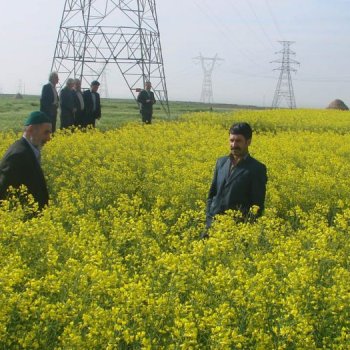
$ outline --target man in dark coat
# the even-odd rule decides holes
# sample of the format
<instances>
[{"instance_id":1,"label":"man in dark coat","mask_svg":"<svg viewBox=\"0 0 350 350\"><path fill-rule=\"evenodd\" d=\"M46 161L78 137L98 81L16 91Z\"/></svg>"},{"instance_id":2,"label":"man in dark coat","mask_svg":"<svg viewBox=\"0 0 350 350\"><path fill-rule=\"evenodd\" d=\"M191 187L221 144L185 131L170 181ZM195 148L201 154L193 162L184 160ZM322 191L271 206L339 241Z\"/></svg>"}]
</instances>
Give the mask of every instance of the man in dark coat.
<instances>
[{"instance_id":1,"label":"man in dark coat","mask_svg":"<svg viewBox=\"0 0 350 350\"><path fill-rule=\"evenodd\" d=\"M140 107L140 111L142 118L142 122L146 123L147 124L151 124L152 120L153 110L153 106L156 102L154 95L154 94L151 90L151 86L152 88L151 82L147 81L145 84L145 89L140 92L137 98L137 100L139 103Z\"/></svg>"},{"instance_id":2,"label":"man in dark coat","mask_svg":"<svg viewBox=\"0 0 350 350\"><path fill-rule=\"evenodd\" d=\"M206 220L207 228L209 228L215 215L223 213L227 210L231 209L240 211L245 219L253 219L261 215L264 208L267 178L267 173L266 166L249 155L248 148L251 143L252 135L252 129L248 123L238 123L232 125L229 131L229 139L231 152L229 156L225 156L218 159L216 165L212 182L209 192L207 201ZM250 210L254 206L258 206L258 211L254 214Z\"/></svg>"},{"instance_id":3,"label":"man in dark coat","mask_svg":"<svg viewBox=\"0 0 350 350\"><path fill-rule=\"evenodd\" d=\"M97 92L100 85L100 84L97 80L93 80L91 84L91 89L89 90L85 90L83 94L84 100L84 104L85 108L84 113L84 125L81 126L85 127L91 125L95 128L96 119L100 119L101 117L101 113L100 96L98 92Z\"/></svg>"},{"instance_id":4,"label":"man in dark coat","mask_svg":"<svg viewBox=\"0 0 350 350\"><path fill-rule=\"evenodd\" d=\"M57 111L59 100L56 88L56 86L59 80L57 72L51 72L49 78L49 83L43 86L40 101L40 111L44 112L48 116L51 121L52 125L52 132L55 132L56 129Z\"/></svg>"},{"instance_id":5,"label":"man in dark coat","mask_svg":"<svg viewBox=\"0 0 350 350\"><path fill-rule=\"evenodd\" d=\"M28 193L32 195L34 199L38 204L40 209L47 205L49 197L46 183L40 163L40 153L41 149L46 142L50 140L52 129L52 125L50 120L45 113L36 110L29 115L25 123L25 128L23 137L10 146L0 163L0 199L6 199L8 196L8 190L10 186L16 189L23 185L27 187Z\"/></svg>"},{"instance_id":6,"label":"man in dark coat","mask_svg":"<svg viewBox=\"0 0 350 350\"><path fill-rule=\"evenodd\" d=\"M66 81L66 86L61 90L60 95L60 107L61 111L60 114L60 120L61 122L60 127L61 129L70 127L74 126L75 122L75 114L76 110L75 103L75 97L73 89L74 87L74 79L70 78Z\"/></svg>"},{"instance_id":7,"label":"man in dark coat","mask_svg":"<svg viewBox=\"0 0 350 350\"><path fill-rule=\"evenodd\" d=\"M73 89L75 107L76 111L75 112L75 126L79 127L83 126L84 120L84 99L83 94L81 90L81 80L79 79L75 79L74 82L74 91Z\"/></svg>"}]
</instances>

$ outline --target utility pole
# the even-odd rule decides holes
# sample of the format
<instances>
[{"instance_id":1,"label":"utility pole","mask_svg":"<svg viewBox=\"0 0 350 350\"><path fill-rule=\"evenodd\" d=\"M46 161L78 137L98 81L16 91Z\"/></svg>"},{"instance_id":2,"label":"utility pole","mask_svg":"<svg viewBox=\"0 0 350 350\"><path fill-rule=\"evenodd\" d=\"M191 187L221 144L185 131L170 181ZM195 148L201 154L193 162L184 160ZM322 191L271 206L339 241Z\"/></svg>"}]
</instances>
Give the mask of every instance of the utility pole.
<instances>
[{"instance_id":1,"label":"utility pole","mask_svg":"<svg viewBox=\"0 0 350 350\"><path fill-rule=\"evenodd\" d=\"M218 58L217 54L213 57L215 58L203 57L201 53L199 56L194 58L194 60L198 60L201 63L204 75L201 94L200 101L204 103L213 103L213 99L212 78L212 73L215 66L216 62L221 61L224 59Z\"/></svg>"},{"instance_id":2,"label":"utility pole","mask_svg":"<svg viewBox=\"0 0 350 350\"><path fill-rule=\"evenodd\" d=\"M277 68L273 70L280 70L280 73L275 92L272 104L272 108L278 108L280 104L282 98L284 98L287 103L287 106L291 109L295 109L296 105L291 76L291 72L296 72L296 69L291 66L295 64L301 64L295 60L289 57L296 54L289 47L295 42L291 41L278 41L283 45L283 49L275 54L279 53L282 55L281 59L275 60L270 63L277 63L282 64Z\"/></svg>"},{"instance_id":3,"label":"utility pole","mask_svg":"<svg viewBox=\"0 0 350 350\"><path fill-rule=\"evenodd\" d=\"M59 74L61 88L68 78L80 78L83 87L89 87L92 80L99 79L102 75L107 65L113 65L122 75L136 102L138 89L144 86L146 81L150 80L157 100L168 115L170 114L164 68L155 0L66 0L64 7L51 69Z\"/></svg>"}]
</instances>

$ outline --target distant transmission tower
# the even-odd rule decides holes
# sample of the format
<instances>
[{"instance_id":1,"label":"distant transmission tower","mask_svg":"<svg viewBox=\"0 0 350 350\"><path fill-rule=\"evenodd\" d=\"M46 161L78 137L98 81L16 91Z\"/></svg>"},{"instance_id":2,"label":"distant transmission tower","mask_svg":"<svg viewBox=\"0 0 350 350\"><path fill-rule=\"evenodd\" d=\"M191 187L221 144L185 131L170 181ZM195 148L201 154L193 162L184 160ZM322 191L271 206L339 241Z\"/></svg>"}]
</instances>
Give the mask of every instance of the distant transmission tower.
<instances>
[{"instance_id":1,"label":"distant transmission tower","mask_svg":"<svg viewBox=\"0 0 350 350\"><path fill-rule=\"evenodd\" d=\"M271 62L276 63L280 63L281 66L273 70L280 70L280 73L274 96L272 104L272 108L278 108L280 104L282 98L284 98L287 104L290 109L295 109L296 105L291 76L291 72L296 72L296 69L292 68L292 64L300 64L289 56L295 55L295 52L291 51L290 46L295 42L289 41L278 41L283 45L283 49L276 53L281 53L283 58Z\"/></svg>"},{"instance_id":2,"label":"distant transmission tower","mask_svg":"<svg viewBox=\"0 0 350 350\"><path fill-rule=\"evenodd\" d=\"M200 101L206 103L213 103L212 77L212 73L215 65L217 61L223 61L223 59L217 57L217 53L214 58L203 57L201 54L199 56L194 58L195 60L199 60L201 63L204 75L202 87L202 89Z\"/></svg>"},{"instance_id":3,"label":"distant transmission tower","mask_svg":"<svg viewBox=\"0 0 350 350\"><path fill-rule=\"evenodd\" d=\"M20 79L18 82L18 94L23 95L25 94L25 83L22 83L24 82Z\"/></svg>"},{"instance_id":4,"label":"distant transmission tower","mask_svg":"<svg viewBox=\"0 0 350 350\"><path fill-rule=\"evenodd\" d=\"M137 88L143 87L146 81L150 79L156 97L168 115L169 108L165 76L155 0L66 0L64 7L55 50L51 70L58 72L61 86L65 84L67 79L76 77L81 79L83 87L89 86L91 81L100 78L107 64L114 64L120 71L135 100Z\"/></svg>"}]
</instances>

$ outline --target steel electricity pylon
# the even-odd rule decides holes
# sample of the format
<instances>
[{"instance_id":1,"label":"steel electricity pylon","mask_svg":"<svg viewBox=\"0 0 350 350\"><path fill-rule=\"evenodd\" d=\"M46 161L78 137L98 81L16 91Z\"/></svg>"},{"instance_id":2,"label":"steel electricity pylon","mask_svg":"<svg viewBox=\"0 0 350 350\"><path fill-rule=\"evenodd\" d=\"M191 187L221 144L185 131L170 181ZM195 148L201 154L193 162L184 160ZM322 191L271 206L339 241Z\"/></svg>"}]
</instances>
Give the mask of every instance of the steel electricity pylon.
<instances>
[{"instance_id":1,"label":"steel electricity pylon","mask_svg":"<svg viewBox=\"0 0 350 350\"><path fill-rule=\"evenodd\" d=\"M67 79L76 77L82 79L82 87L88 87L91 81L100 78L107 65L120 71L131 93L136 101L138 88L143 88L146 81L150 79L157 100L163 107L167 114L169 114L169 107L157 14L155 0L66 0L64 7L55 50L51 70L58 72L61 86L63 86Z\"/></svg>"},{"instance_id":2,"label":"steel electricity pylon","mask_svg":"<svg viewBox=\"0 0 350 350\"><path fill-rule=\"evenodd\" d=\"M108 98L109 98L108 84L107 77L108 68L106 67L103 71L100 78L101 80L101 85L99 90L101 97Z\"/></svg>"},{"instance_id":3,"label":"steel electricity pylon","mask_svg":"<svg viewBox=\"0 0 350 350\"><path fill-rule=\"evenodd\" d=\"M200 101L206 103L213 103L213 99L212 78L212 73L216 63L220 61L223 61L223 59L217 57L217 53L213 58L205 57L204 57L200 54L199 56L194 58L194 60L198 60L201 63L204 75L201 94Z\"/></svg>"},{"instance_id":4,"label":"steel electricity pylon","mask_svg":"<svg viewBox=\"0 0 350 350\"><path fill-rule=\"evenodd\" d=\"M291 76L291 72L296 72L296 69L291 66L297 64L299 65L300 63L290 57L296 54L289 47L295 42L289 41L278 41L283 45L283 49L275 54L279 53L283 56L279 59L271 62L272 63L277 63L282 64L277 68L273 70L280 70L280 73L275 92L272 104L272 108L279 108L282 98L284 98L287 104L288 108L295 109L296 105Z\"/></svg>"}]
</instances>

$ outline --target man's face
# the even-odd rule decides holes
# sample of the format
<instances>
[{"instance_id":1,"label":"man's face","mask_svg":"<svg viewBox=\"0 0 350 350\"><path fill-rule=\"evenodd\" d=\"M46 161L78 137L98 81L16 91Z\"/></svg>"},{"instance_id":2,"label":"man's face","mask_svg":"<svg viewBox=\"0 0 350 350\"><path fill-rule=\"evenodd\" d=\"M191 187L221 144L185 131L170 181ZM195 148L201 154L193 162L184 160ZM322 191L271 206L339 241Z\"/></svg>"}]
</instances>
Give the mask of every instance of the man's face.
<instances>
[{"instance_id":1,"label":"man's face","mask_svg":"<svg viewBox=\"0 0 350 350\"><path fill-rule=\"evenodd\" d=\"M73 90L73 89L75 85L74 81L69 83L68 82L67 86L69 90Z\"/></svg>"},{"instance_id":2,"label":"man's face","mask_svg":"<svg viewBox=\"0 0 350 350\"><path fill-rule=\"evenodd\" d=\"M81 89L81 84L80 80L76 80L75 83L75 89L78 91L82 90Z\"/></svg>"},{"instance_id":3,"label":"man's face","mask_svg":"<svg viewBox=\"0 0 350 350\"><path fill-rule=\"evenodd\" d=\"M38 147L40 149L43 147L46 142L50 140L52 131L52 124L50 123L42 123L44 124L32 125L30 127L30 140L34 146Z\"/></svg>"},{"instance_id":4,"label":"man's face","mask_svg":"<svg viewBox=\"0 0 350 350\"><path fill-rule=\"evenodd\" d=\"M99 88L99 85L92 85L91 88L92 93L93 92L97 92Z\"/></svg>"},{"instance_id":5,"label":"man's face","mask_svg":"<svg viewBox=\"0 0 350 350\"><path fill-rule=\"evenodd\" d=\"M146 90L150 90L152 86L150 82L146 82L145 86Z\"/></svg>"},{"instance_id":6,"label":"man's face","mask_svg":"<svg viewBox=\"0 0 350 350\"><path fill-rule=\"evenodd\" d=\"M246 139L243 135L239 134L230 134L229 136L229 140L231 152L232 155L239 158L245 156L248 152L248 148L251 142L251 139Z\"/></svg>"},{"instance_id":7,"label":"man's face","mask_svg":"<svg viewBox=\"0 0 350 350\"><path fill-rule=\"evenodd\" d=\"M56 85L57 84L59 80L58 75L54 75L53 74L52 79L51 81L53 85Z\"/></svg>"}]
</instances>

